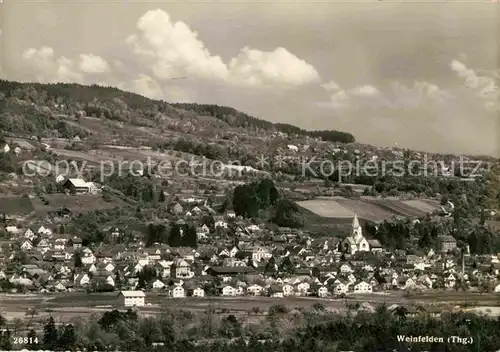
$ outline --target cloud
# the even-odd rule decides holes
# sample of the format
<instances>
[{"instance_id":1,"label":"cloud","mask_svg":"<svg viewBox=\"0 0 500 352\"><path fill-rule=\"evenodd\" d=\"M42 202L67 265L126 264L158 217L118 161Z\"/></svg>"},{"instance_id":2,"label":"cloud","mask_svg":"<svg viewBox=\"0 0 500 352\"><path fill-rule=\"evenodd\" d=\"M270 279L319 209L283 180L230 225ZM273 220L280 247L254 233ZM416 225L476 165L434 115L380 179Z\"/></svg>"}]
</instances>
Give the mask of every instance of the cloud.
<instances>
[{"instance_id":1,"label":"cloud","mask_svg":"<svg viewBox=\"0 0 500 352\"><path fill-rule=\"evenodd\" d=\"M110 71L110 67L106 60L98 56L92 55L80 54L80 61L79 68L81 72L88 73L104 73Z\"/></svg>"},{"instance_id":2,"label":"cloud","mask_svg":"<svg viewBox=\"0 0 500 352\"><path fill-rule=\"evenodd\" d=\"M101 57L89 54L81 54L78 61L62 56L56 57L53 49L49 47L44 46L38 49L32 48L23 51L22 58L35 76L37 81L53 83L59 82L76 83L95 83L94 81L88 82L88 78L85 74L98 74L105 73L110 71L109 64Z\"/></svg>"},{"instance_id":3,"label":"cloud","mask_svg":"<svg viewBox=\"0 0 500 352\"><path fill-rule=\"evenodd\" d=\"M396 82L382 90L372 85L367 84L348 89L343 89L336 83L331 81L322 85L323 89L330 95L331 107L335 109L340 109L344 110L349 109L354 110L388 108L393 110L412 109L416 109L424 107L430 107L442 105L453 99L452 95L435 85L424 81L420 81L414 82L411 86Z\"/></svg>"},{"instance_id":4,"label":"cloud","mask_svg":"<svg viewBox=\"0 0 500 352\"><path fill-rule=\"evenodd\" d=\"M381 95L381 93L377 88L370 85L365 85L363 86L357 87L351 90L351 94L356 96L365 97L376 97Z\"/></svg>"},{"instance_id":5,"label":"cloud","mask_svg":"<svg viewBox=\"0 0 500 352\"><path fill-rule=\"evenodd\" d=\"M230 79L240 83L253 85L280 84L295 86L318 83L320 80L319 74L314 67L291 53L284 48L280 47L271 52L266 52L247 47L243 48L238 56L230 61L229 66Z\"/></svg>"},{"instance_id":6,"label":"cloud","mask_svg":"<svg viewBox=\"0 0 500 352\"><path fill-rule=\"evenodd\" d=\"M151 67L152 72L155 77L164 80L179 76L191 76L204 79L225 79L229 73L227 67L219 56L215 56L210 53L202 41L198 39L197 33L193 31L183 22L173 22L168 13L161 10L149 11L140 18L137 23L138 34L133 34L126 39L126 43L131 47L133 52L142 63Z\"/></svg>"},{"instance_id":7,"label":"cloud","mask_svg":"<svg viewBox=\"0 0 500 352\"><path fill-rule=\"evenodd\" d=\"M118 86L120 89L140 94L152 99L160 99L164 98L163 88L158 84L158 82L149 76L141 74L129 82L121 83Z\"/></svg>"},{"instance_id":8,"label":"cloud","mask_svg":"<svg viewBox=\"0 0 500 352\"><path fill-rule=\"evenodd\" d=\"M180 98L190 100L189 96L183 88L175 86L171 79L185 77L199 86L204 86L209 82L215 85L221 85L257 88L295 88L310 84L319 84L321 80L319 74L313 66L281 46L268 52L244 46L235 57L225 61L219 56L212 54L195 32L185 22L173 21L168 13L160 9L146 12L136 23L136 32L125 38L126 50L126 58L112 58L106 59L96 55L83 53L74 59L56 55L53 49L45 46L38 49L32 48L26 50L22 57L29 68L29 75L41 82L72 82L85 84L98 83L106 83L153 98ZM161 89L166 85L171 89Z\"/></svg>"},{"instance_id":9,"label":"cloud","mask_svg":"<svg viewBox=\"0 0 500 352\"><path fill-rule=\"evenodd\" d=\"M475 96L482 100L486 109L495 111L499 109L500 92L496 82L498 78L496 76L497 72L489 72L482 76L472 69L468 68L465 64L457 60L452 60L450 67L455 74L464 81L464 86L473 92L474 92Z\"/></svg>"},{"instance_id":10,"label":"cloud","mask_svg":"<svg viewBox=\"0 0 500 352\"><path fill-rule=\"evenodd\" d=\"M142 64L151 67L152 75L161 80L166 80L179 76L185 76L196 79L210 79L235 84L253 86L261 86L278 85L297 86L313 83L320 81L319 75L314 67L282 47L267 52L245 46L240 50L239 54L226 64L220 56L213 55L199 38L197 33L189 28L184 22L173 22L168 13L161 10L148 11L137 22L138 33L130 36L125 40Z\"/></svg>"},{"instance_id":11,"label":"cloud","mask_svg":"<svg viewBox=\"0 0 500 352\"><path fill-rule=\"evenodd\" d=\"M30 48L24 51L22 55L23 60L26 62L30 70L34 72L37 81L54 83L59 82L69 82L82 83L84 78L74 61L63 56L55 57L54 50L49 47L44 46L39 49Z\"/></svg>"}]
</instances>

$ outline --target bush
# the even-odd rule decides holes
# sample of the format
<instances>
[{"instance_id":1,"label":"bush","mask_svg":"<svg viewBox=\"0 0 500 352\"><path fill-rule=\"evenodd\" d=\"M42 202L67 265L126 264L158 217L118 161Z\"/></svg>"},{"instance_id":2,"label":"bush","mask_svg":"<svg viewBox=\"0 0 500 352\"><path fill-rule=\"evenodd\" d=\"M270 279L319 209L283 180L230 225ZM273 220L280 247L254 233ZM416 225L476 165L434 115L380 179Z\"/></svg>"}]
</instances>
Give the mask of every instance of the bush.
<instances>
[{"instance_id":1,"label":"bush","mask_svg":"<svg viewBox=\"0 0 500 352\"><path fill-rule=\"evenodd\" d=\"M268 313L270 314L268 315L284 314L288 313L288 310L284 305L278 304L270 307Z\"/></svg>"}]
</instances>

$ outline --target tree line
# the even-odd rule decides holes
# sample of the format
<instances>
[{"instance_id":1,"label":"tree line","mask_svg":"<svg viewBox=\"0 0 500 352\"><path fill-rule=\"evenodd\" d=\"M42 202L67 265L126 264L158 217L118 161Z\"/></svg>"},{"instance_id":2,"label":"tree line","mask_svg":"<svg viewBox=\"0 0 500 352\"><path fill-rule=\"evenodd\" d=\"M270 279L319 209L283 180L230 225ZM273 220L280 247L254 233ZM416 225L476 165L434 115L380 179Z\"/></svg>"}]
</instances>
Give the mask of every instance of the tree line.
<instances>
[{"instance_id":1,"label":"tree line","mask_svg":"<svg viewBox=\"0 0 500 352\"><path fill-rule=\"evenodd\" d=\"M280 195L272 180L265 178L259 181L237 186L234 191L232 201L232 205L236 215L246 218L255 218L259 217L264 218L282 227L298 228L304 226L304 218L296 204Z\"/></svg>"},{"instance_id":2,"label":"tree line","mask_svg":"<svg viewBox=\"0 0 500 352\"><path fill-rule=\"evenodd\" d=\"M416 351L494 351L500 348L500 319L466 313L442 313L439 318L427 313L425 308L420 309L413 316L402 306L390 311L384 303L373 310L363 309L359 303L347 306L348 312L344 314L328 311L321 303L314 303L310 308L291 309L281 305L272 306L266 316L257 316L260 311L257 306L247 312L247 317L254 315L256 319L247 319L241 315L229 314L217 314L211 305L202 313L196 314L181 310L168 310L156 316L143 316L132 310L122 312L115 310L106 312L100 316L95 315L87 319L79 318L57 327L52 317L48 319L41 332L30 329L26 332L15 334L29 337L38 343L27 344L22 347L31 350L43 349L56 351L84 349L106 351L121 350L138 351L211 351L215 352L230 351L309 351L332 352L341 351L370 352L411 350ZM4 319L0 318L3 333L0 336L0 349L8 350L14 347L12 343L13 332ZM407 336L426 336L443 337L443 342L408 343L402 340ZM451 335L469 339L469 344L453 343L446 341Z\"/></svg>"}]
</instances>

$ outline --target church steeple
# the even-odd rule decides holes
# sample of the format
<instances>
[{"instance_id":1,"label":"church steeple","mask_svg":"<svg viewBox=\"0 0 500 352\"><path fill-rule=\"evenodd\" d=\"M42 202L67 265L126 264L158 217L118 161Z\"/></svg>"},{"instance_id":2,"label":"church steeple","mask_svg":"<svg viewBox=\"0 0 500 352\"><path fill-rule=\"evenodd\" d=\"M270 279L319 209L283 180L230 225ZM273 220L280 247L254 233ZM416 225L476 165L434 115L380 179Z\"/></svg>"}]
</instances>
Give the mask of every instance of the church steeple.
<instances>
[{"instance_id":1,"label":"church steeple","mask_svg":"<svg viewBox=\"0 0 500 352\"><path fill-rule=\"evenodd\" d=\"M359 228L360 226L358 218L356 213L355 212L352 224L352 228L353 230Z\"/></svg>"}]
</instances>

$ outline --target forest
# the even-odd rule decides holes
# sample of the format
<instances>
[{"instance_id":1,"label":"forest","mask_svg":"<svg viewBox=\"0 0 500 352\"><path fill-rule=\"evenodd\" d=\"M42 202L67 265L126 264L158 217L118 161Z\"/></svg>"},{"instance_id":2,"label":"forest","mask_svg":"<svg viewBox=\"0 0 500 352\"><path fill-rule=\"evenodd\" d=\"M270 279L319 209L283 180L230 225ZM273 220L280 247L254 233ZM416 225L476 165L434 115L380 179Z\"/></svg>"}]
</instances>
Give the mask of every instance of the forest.
<instances>
[{"instance_id":1,"label":"forest","mask_svg":"<svg viewBox=\"0 0 500 352\"><path fill-rule=\"evenodd\" d=\"M246 218L258 218L256 217L266 218L275 224L282 227L299 228L304 226L304 219L297 205L293 202L281 196L275 186L272 180L266 178L258 181L235 187L232 203L236 215Z\"/></svg>"},{"instance_id":2,"label":"forest","mask_svg":"<svg viewBox=\"0 0 500 352\"><path fill-rule=\"evenodd\" d=\"M181 118L180 109L203 115L210 115L227 123L232 127L257 128L272 131L315 137L320 137L327 141L348 143L355 142L354 136L350 133L332 130L316 131L307 131L295 126L287 124L273 123L251 116L229 107L215 105L193 104L176 104L152 100L136 94L122 91L116 88L93 85L87 86L76 84L60 83L54 84L24 83L0 80L0 109L1 113L0 128L6 131L28 132L38 134L53 130L61 130L61 134L67 136L76 134L71 127L52 118L49 110L57 104L59 112L75 117L80 110L87 115L140 125L155 126L158 113L163 113L175 118ZM51 107L47 110L38 109L35 105ZM82 134L86 131L78 129L78 134Z\"/></svg>"},{"instance_id":3,"label":"forest","mask_svg":"<svg viewBox=\"0 0 500 352\"><path fill-rule=\"evenodd\" d=\"M132 309L122 312L115 310L106 312L100 316L94 315L87 320L79 318L57 326L52 317L48 318L41 332L27 326L17 326L15 331L6 326L6 320L0 316L0 326L3 331L0 337L0 349L7 350L14 348L12 336L24 336L32 342L22 347L32 350L42 349L55 351L74 350L125 351L205 351L236 351L254 352L267 351L300 352L305 350L319 352L353 351L360 352L401 351L411 347L411 351L451 351L455 352L470 351L496 351L500 346L500 320L468 313L442 313L440 317L433 316L423 307L418 308L416 316L403 306L392 309L383 304L373 309L365 309L359 304L349 305L347 315L330 311L319 303L314 303L310 309L291 309L281 305L271 306L266 316L256 308L245 314L217 314L211 305L204 313L196 314L181 310L167 310L157 316L146 317ZM405 336L425 336L442 337L445 342L409 344L399 341ZM451 335L469 339L469 344L450 343L446 341Z\"/></svg>"}]
</instances>

